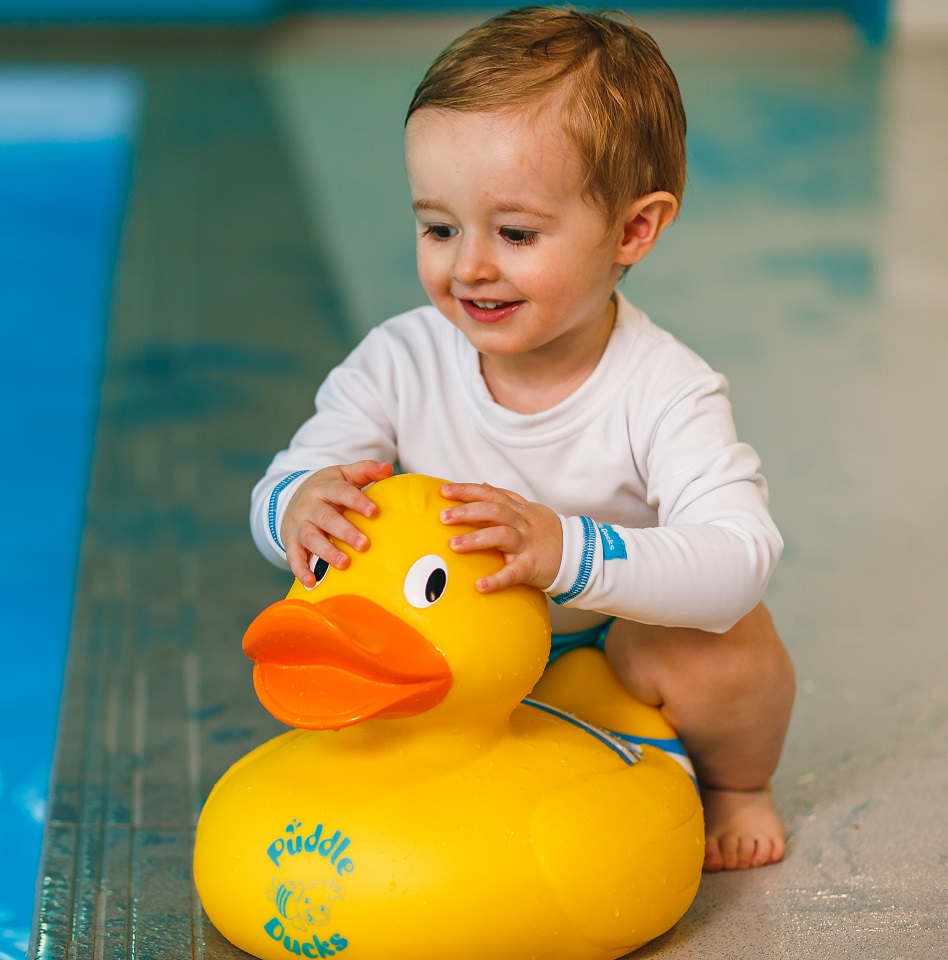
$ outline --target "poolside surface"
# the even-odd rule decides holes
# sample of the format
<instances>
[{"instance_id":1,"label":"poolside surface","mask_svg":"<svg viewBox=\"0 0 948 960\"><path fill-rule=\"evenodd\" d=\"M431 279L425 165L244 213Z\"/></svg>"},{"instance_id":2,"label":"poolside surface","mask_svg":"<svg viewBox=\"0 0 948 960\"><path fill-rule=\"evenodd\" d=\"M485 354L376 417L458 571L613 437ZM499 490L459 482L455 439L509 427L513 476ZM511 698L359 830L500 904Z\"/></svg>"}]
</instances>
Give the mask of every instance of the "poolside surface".
<instances>
[{"instance_id":1,"label":"poolside surface","mask_svg":"<svg viewBox=\"0 0 948 960\"><path fill-rule=\"evenodd\" d=\"M729 376L740 433L760 451L787 549L767 598L798 669L799 698L775 792L791 836L784 863L749 873L705 877L692 910L675 929L636 956L944 960L948 933L948 597L943 589L948 523L941 501L948 477L944 414L948 406L948 121L941 92L948 88L948 45L931 41L870 53L836 20L647 20L681 81L690 123L691 179L681 219L623 286L627 295ZM367 327L418 300L398 131L405 102L430 57L468 21L306 20L267 32L179 37L37 35L19 49L24 60L118 64L135 70L144 91L137 152L117 277L77 589L35 943L38 958L238 956L206 923L194 898L188 873L192 829L204 795L226 766L277 729L255 701L238 641L251 617L286 591L286 579L255 555L245 528L248 488L309 409L317 382Z\"/></svg>"}]
</instances>

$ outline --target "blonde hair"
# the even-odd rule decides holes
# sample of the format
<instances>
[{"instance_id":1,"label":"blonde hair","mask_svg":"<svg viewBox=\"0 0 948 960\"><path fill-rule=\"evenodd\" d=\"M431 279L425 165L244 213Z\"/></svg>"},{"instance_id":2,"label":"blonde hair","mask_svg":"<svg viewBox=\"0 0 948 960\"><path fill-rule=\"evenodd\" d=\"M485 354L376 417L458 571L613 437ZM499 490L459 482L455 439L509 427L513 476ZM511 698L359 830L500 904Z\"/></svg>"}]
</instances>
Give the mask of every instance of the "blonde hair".
<instances>
[{"instance_id":1,"label":"blonde hair","mask_svg":"<svg viewBox=\"0 0 948 960\"><path fill-rule=\"evenodd\" d=\"M622 12L607 10L581 12L571 8L531 6L513 10L491 19L461 35L438 56L419 85L409 106L406 121L421 108L466 111L492 110L553 103L558 108L567 137L576 148L586 171L583 192L601 207L610 219L617 219L628 202L655 191L667 191L681 201L686 177L686 121L677 81L654 40Z\"/></svg>"}]
</instances>

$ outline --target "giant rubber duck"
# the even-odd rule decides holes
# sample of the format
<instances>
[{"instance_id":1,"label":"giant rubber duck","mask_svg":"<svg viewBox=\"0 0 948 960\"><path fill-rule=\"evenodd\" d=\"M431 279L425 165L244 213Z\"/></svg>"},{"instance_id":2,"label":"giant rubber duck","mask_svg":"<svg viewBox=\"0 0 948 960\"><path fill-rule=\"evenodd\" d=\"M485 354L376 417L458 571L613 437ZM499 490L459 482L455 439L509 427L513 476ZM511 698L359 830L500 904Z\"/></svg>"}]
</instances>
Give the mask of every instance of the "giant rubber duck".
<instances>
[{"instance_id":1,"label":"giant rubber duck","mask_svg":"<svg viewBox=\"0 0 948 960\"><path fill-rule=\"evenodd\" d=\"M637 727L647 742L674 736L657 712L629 700L598 650L583 649L558 659L530 699L547 662L551 628L543 594L524 585L481 596L474 581L499 567L503 558L492 551L456 555L447 548L450 531L439 521L441 480L401 474L367 489L378 509L372 519L349 515L373 543L343 571L316 564L320 582L309 591L296 580L286 598L260 613L243 638L258 696L267 709L294 729L255 749L226 772L206 800L197 829L193 876L206 913L222 934L245 952L265 960L342 956L357 960L616 960L674 926L692 902L701 876L704 836L699 797L683 766L659 748L634 746L561 709L590 710L613 724Z\"/></svg>"}]
</instances>

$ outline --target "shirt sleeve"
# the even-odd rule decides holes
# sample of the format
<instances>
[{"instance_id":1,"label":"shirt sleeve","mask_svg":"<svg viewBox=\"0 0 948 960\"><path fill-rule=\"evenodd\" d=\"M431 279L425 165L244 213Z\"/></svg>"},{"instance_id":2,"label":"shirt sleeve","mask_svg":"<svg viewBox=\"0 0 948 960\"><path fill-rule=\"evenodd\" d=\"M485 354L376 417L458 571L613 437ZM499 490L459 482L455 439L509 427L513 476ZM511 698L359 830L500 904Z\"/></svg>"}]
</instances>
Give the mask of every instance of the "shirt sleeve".
<instances>
[{"instance_id":1,"label":"shirt sleeve","mask_svg":"<svg viewBox=\"0 0 948 960\"><path fill-rule=\"evenodd\" d=\"M589 516L561 516L564 548L559 573L546 592L556 604L653 624L693 627L723 633L759 603L782 551L783 543L769 513L767 488L755 450L737 440L724 377L705 369L686 378L662 403L658 414L630 428L630 441L645 484L647 502L656 512L658 525L640 528Z\"/></svg>"},{"instance_id":2,"label":"shirt sleeve","mask_svg":"<svg viewBox=\"0 0 948 960\"><path fill-rule=\"evenodd\" d=\"M397 457L394 413L397 403L397 393L389 349L382 331L374 329L343 363L332 371L316 394L315 413L300 426L287 448L277 454L251 494L250 525L254 541L264 557L276 565L286 568L285 548L278 536L287 504L311 471L368 458L393 463Z\"/></svg>"}]
</instances>

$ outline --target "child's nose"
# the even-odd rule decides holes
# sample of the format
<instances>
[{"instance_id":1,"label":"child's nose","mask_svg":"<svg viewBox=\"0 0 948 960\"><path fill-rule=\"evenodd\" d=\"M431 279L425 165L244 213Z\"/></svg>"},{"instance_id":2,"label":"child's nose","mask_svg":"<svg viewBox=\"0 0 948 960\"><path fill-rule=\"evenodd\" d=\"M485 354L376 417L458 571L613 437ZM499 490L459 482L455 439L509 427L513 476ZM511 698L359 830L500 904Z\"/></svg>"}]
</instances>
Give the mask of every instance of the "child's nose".
<instances>
[{"instance_id":1,"label":"child's nose","mask_svg":"<svg viewBox=\"0 0 948 960\"><path fill-rule=\"evenodd\" d=\"M458 246L453 271L454 279L466 285L472 285L480 281L498 279L498 270L493 258L490 254L489 244L480 238L466 235Z\"/></svg>"}]
</instances>

